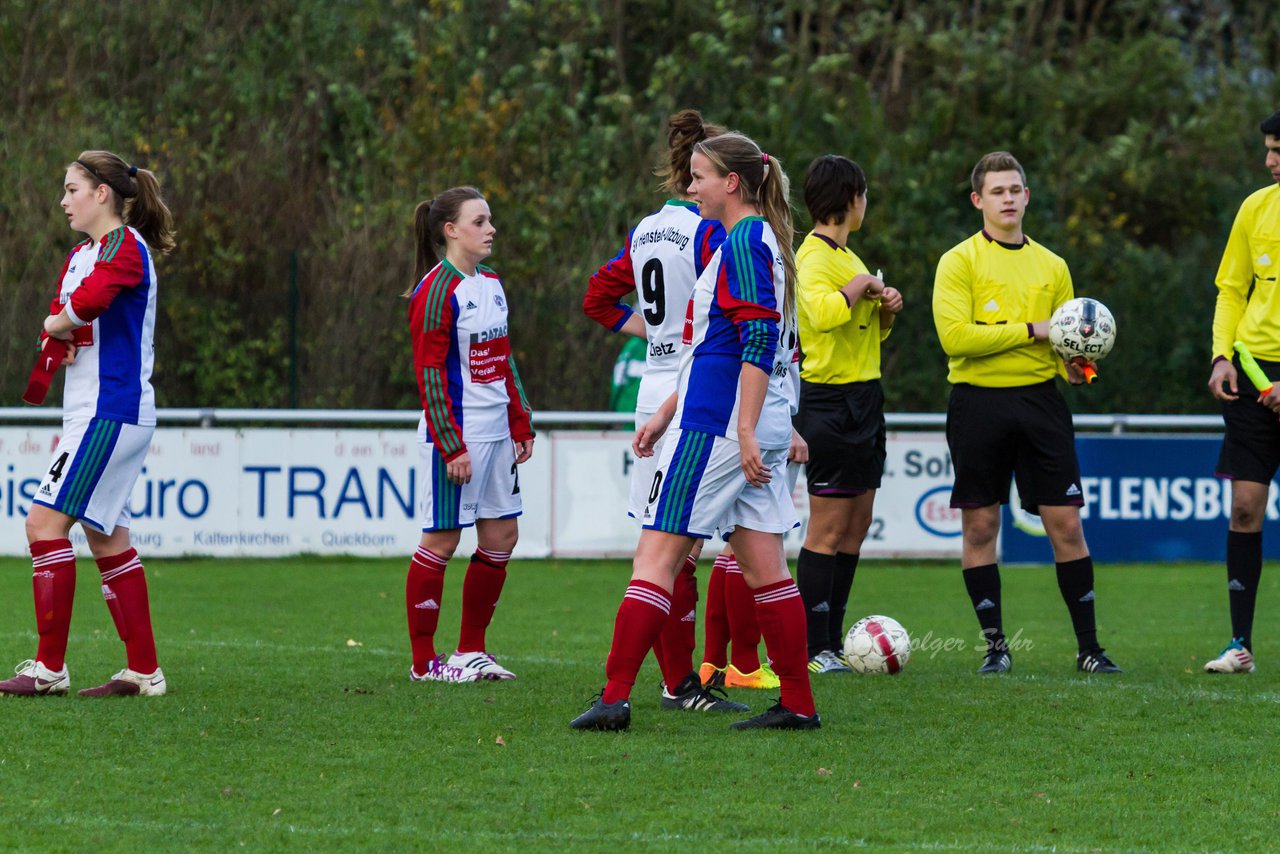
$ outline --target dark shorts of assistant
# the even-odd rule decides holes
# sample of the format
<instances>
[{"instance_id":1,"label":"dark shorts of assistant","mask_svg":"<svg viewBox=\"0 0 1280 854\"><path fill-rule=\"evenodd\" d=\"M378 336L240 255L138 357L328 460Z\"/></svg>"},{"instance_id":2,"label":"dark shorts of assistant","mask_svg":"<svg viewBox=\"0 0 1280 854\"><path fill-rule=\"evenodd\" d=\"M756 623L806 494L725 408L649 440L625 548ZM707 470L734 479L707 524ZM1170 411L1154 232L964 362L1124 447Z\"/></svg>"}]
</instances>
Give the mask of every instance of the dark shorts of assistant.
<instances>
[{"instance_id":1,"label":"dark shorts of assistant","mask_svg":"<svg viewBox=\"0 0 1280 854\"><path fill-rule=\"evenodd\" d=\"M952 508L974 508L1009 502L1011 480L1015 478L1022 507L1035 514L1040 506L1084 506L1071 413L1054 380L1033 385L1007 388L991 388L962 384L953 385L948 407L946 433L955 473L950 504Z\"/></svg>"},{"instance_id":2,"label":"dark shorts of assistant","mask_svg":"<svg viewBox=\"0 0 1280 854\"><path fill-rule=\"evenodd\" d=\"M1220 477L1266 484L1270 483L1280 465L1280 417L1258 402L1259 391L1243 371L1237 358L1233 361L1238 375L1238 400L1223 403L1222 410L1225 428L1223 440L1215 473ZM1280 380L1280 363L1258 360L1259 366L1271 380Z\"/></svg>"},{"instance_id":3,"label":"dark shorts of assistant","mask_svg":"<svg viewBox=\"0 0 1280 854\"><path fill-rule=\"evenodd\" d=\"M886 461L886 435L883 388L878 380L843 384L801 383L799 410L794 422L797 430L809 446L809 460L806 466L807 490L811 496L839 498L854 497L880 487Z\"/></svg>"}]
</instances>

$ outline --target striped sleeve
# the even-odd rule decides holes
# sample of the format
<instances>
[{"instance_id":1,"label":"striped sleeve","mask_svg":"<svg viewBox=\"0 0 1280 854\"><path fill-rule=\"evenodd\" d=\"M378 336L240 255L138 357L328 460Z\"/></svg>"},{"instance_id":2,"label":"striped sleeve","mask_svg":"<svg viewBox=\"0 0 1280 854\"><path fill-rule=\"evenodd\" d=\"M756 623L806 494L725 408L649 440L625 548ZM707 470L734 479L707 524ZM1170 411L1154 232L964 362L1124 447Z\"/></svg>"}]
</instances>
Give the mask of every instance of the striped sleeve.
<instances>
[{"instance_id":1,"label":"striped sleeve","mask_svg":"<svg viewBox=\"0 0 1280 854\"><path fill-rule=\"evenodd\" d=\"M92 271L74 292L65 307L70 318L78 327L89 324L104 312L123 289L137 287L144 279L144 259L136 238L127 228L122 226L104 236L99 254Z\"/></svg>"},{"instance_id":2,"label":"striped sleeve","mask_svg":"<svg viewBox=\"0 0 1280 854\"><path fill-rule=\"evenodd\" d=\"M513 441L517 442L526 441L533 438L535 434L531 424L532 410L526 395L515 364L514 356L508 353L508 370L505 380L508 396L508 421Z\"/></svg>"},{"instance_id":3,"label":"striped sleeve","mask_svg":"<svg viewBox=\"0 0 1280 854\"><path fill-rule=\"evenodd\" d=\"M415 368L418 377L427 430L432 441L447 463L467 452L455 405L461 391L449 388L448 363L450 352L455 349L456 309L453 294L460 279L442 265L432 272L413 297L410 307L410 318Z\"/></svg>"},{"instance_id":4,"label":"striped sleeve","mask_svg":"<svg viewBox=\"0 0 1280 854\"><path fill-rule=\"evenodd\" d=\"M618 331L632 315L633 309L621 301L624 297L635 291L636 283L629 248L631 244L631 233L619 254L604 265L589 279L587 291L583 299L583 311L588 317L614 332Z\"/></svg>"},{"instance_id":5,"label":"striped sleeve","mask_svg":"<svg viewBox=\"0 0 1280 854\"><path fill-rule=\"evenodd\" d=\"M778 323L780 319L774 285L772 252L763 241L752 235L757 231L756 227L735 229L721 248L722 255L717 285L717 302L722 312L737 327L743 350L741 360L754 365L766 373L771 373L778 342Z\"/></svg>"}]
</instances>

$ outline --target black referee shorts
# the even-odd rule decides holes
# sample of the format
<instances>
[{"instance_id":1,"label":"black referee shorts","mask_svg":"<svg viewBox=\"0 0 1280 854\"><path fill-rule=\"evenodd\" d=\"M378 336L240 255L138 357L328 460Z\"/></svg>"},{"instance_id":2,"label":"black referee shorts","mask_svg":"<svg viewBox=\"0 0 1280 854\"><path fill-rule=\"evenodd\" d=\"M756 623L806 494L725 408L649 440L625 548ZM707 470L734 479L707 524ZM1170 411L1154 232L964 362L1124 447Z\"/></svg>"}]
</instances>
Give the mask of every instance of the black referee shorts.
<instances>
[{"instance_id":1,"label":"black referee shorts","mask_svg":"<svg viewBox=\"0 0 1280 854\"><path fill-rule=\"evenodd\" d=\"M991 388L960 384L953 386L948 407L946 433L955 473L950 505L954 508L973 508L1008 503L1011 477L1015 479L1023 508L1037 514L1039 506L1084 506L1071 413L1053 379L1036 385L1006 388Z\"/></svg>"},{"instance_id":2,"label":"black referee shorts","mask_svg":"<svg viewBox=\"0 0 1280 854\"><path fill-rule=\"evenodd\" d=\"M853 497L880 487L886 458L886 436L883 388L878 380L845 384L801 383L799 409L794 422L796 429L809 445L810 456L806 469L809 495L823 497Z\"/></svg>"},{"instance_id":3,"label":"black referee shorts","mask_svg":"<svg viewBox=\"0 0 1280 854\"><path fill-rule=\"evenodd\" d=\"M1241 368L1238 358L1232 362L1237 368L1239 393L1237 401L1223 402L1222 407L1225 430L1216 472L1219 476L1269 485L1280 464L1280 417L1256 401L1260 393ZM1259 360L1258 365L1271 380L1280 379L1280 363Z\"/></svg>"}]
</instances>

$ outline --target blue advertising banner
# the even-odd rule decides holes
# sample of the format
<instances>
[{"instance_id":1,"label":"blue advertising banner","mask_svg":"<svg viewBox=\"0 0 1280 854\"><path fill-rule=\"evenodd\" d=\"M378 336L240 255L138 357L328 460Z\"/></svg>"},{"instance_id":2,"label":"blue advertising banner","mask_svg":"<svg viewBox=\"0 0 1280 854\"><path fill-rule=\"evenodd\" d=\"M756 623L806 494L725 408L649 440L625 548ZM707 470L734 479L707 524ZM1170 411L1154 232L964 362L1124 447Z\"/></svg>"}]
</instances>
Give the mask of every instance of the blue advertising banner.
<instances>
[{"instance_id":1,"label":"blue advertising banner","mask_svg":"<svg viewBox=\"0 0 1280 854\"><path fill-rule=\"evenodd\" d=\"M1081 435L1076 442L1082 477L1081 487L1085 503L1082 512L1085 534L1093 559L1103 562L1153 562L1177 560L1223 561L1231 495L1230 481L1214 477L1221 436L1167 437L1147 435L1103 436ZM1022 510L1015 495L1002 514L1002 561L1006 563L1052 562L1052 552L1039 518ZM1272 482L1266 513L1268 522L1280 519L1277 484ZM1280 559L1280 537L1264 537L1264 556Z\"/></svg>"}]
</instances>

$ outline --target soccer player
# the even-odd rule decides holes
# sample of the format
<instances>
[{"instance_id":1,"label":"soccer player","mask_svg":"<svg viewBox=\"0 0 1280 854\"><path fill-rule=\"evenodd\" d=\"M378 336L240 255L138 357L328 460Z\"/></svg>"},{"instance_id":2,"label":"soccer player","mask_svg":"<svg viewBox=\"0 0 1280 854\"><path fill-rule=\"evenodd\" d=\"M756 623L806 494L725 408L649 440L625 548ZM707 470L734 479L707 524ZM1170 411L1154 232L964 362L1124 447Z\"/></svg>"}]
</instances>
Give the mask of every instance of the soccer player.
<instances>
[{"instance_id":1,"label":"soccer player","mask_svg":"<svg viewBox=\"0 0 1280 854\"><path fill-rule=\"evenodd\" d=\"M841 658L845 612L862 545L871 524L875 494L880 485L886 457L886 433L883 391L880 382L880 348L904 302L900 293L874 276L847 244L850 233L862 227L867 205L867 180L861 168L848 158L827 154L811 162L804 183L805 202L815 226L797 252L797 300L800 338L803 343L800 400L797 428L809 444L808 481L810 516L805 541L797 562L796 581L806 609L809 668L812 673L852 672Z\"/></svg>"},{"instance_id":2,"label":"soccer player","mask_svg":"<svg viewBox=\"0 0 1280 854\"><path fill-rule=\"evenodd\" d=\"M422 413L418 427L422 536L406 577L406 605L412 654L411 681L467 682L516 678L486 650L486 634L507 575L506 567L518 537L517 518L522 512L517 466L531 458L534 441L530 408L519 379L509 343L507 300L498 275L480 263L490 255L495 232L489 204L474 187L455 187L418 206L415 212L416 272L418 283L407 293L414 364L421 396ZM463 583L461 629L456 650L447 656L435 653L434 638L438 623L446 565L458 546L463 526L477 528L478 546L471 558Z\"/></svg>"},{"instance_id":3,"label":"soccer player","mask_svg":"<svg viewBox=\"0 0 1280 854\"><path fill-rule=\"evenodd\" d=\"M669 424L643 516L645 524L634 559L632 579L618 612L611 651L606 666L607 683L599 698L570 724L577 729L620 730L630 726L629 696L644 656L662 630L671 608L673 582L697 538L708 538L717 528L726 533L754 595L759 623L781 685L781 701L763 714L732 724L736 728L816 729L820 724L810 688L804 646L803 607L783 554L782 534L799 524L782 473L793 435L786 386L793 355L794 265L787 179L781 165L742 134L728 132L694 145L689 191L704 218L720 220L728 238L695 285L681 359L677 395L664 402L657 415L638 432L634 447L638 456L648 456Z\"/></svg>"},{"instance_id":4,"label":"soccer player","mask_svg":"<svg viewBox=\"0 0 1280 854\"><path fill-rule=\"evenodd\" d=\"M1234 360L1234 341L1244 342L1269 378L1280 378L1280 297L1274 284L1280 273L1280 161L1280 112L1276 112L1260 124L1266 151L1265 163L1275 183L1248 196L1239 208L1215 279L1218 291L1212 329L1213 360L1209 389L1221 401L1225 428L1217 473L1232 480L1232 507L1227 536L1226 561L1232 640L1205 668L1206 672L1227 673L1253 672L1252 627L1262 563L1262 528L1270 483L1280 463L1280 392L1274 391L1261 400L1257 390Z\"/></svg>"},{"instance_id":5,"label":"soccer player","mask_svg":"<svg viewBox=\"0 0 1280 854\"><path fill-rule=\"evenodd\" d=\"M641 220L631 231L622 250L591 277L582 305L585 314L606 328L647 339L647 358L634 414L637 430L644 426L675 391L687 309L694 284L725 238L720 223L701 217L697 207L683 192L691 182L689 163L694 144L725 131L723 127L706 122L698 111L686 108L668 119L668 151L659 173L663 178L662 188L671 196L661 209ZM696 631L697 586L695 573L699 548L688 554L676 578L669 618L653 649L663 674L662 708L705 711L743 711L747 708L705 689L693 666ZM637 457L631 473L628 515L641 518L656 471L656 456ZM631 293L637 293L639 312L621 301Z\"/></svg>"},{"instance_id":6,"label":"soccer player","mask_svg":"<svg viewBox=\"0 0 1280 854\"><path fill-rule=\"evenodd\" d=\"M747 585L731 546L727 544L716 559L708 584L703 659L699 674L704 684L733 688L768 690L778 688L781 682L769 663L760 661L758 649L761 633L754 606L754 593ZM794 427L785 472L788 495L793 495L800 469L809 459L808 444ZM799 399L799 349L789 342L793 354L785 388L794 426Z\"/></svg>"},{"instance_id":7,"label":"soccer player","mask_svg":"<svg viewBox=\"0 0 1280 854\"><path fill-rule=\"evenodd\" d=\"M1059 589L1069 611L1078 643L1077 670L1102 673L1121 672L1098 645L1095 620L1094 571L1078 512L1083 503L1071 414L1054 380L1061 375L1076 385L1084 381L1082 366L1064 363L1047 342L1048 320L1055 308L1073 297L1071 277L1063 259L1024 235L1023 220L1030 195L1023 168L1009 152L999 151L984 156L973 168L971 202L983 217L983 229L944 254L938 265L933 296L934 322L947 357L952 388L947 413L947 439L956 472L950 505L962 511L963 578L987 644L981 673L1009 672L1013 665L1003 629L1000 577L995 558L1001 505L1009 500L1010 477L1015 477L1023 507L1040 515L1054 551Z\"/></svg>"},{"instance_id":8,"label":"soccer player","mask_svg":"<svg viewBox=\"0 0 1280 854\"><path fill-rule=\"evenodd\" d=\"M147 456L156 421L152 375L157 286L152 251L167 252L174 247L173 222L155 175L105 151L84 151L66 170L62 203L70 228L89 237L71 251L61 271L59 292L44 323L44 334L67 343L62 435L25 521L33 564L33 586L39 642L35 658L19 665L13 678L0 682L0 695L65 695L71 684L65 660L76 580L76 562L68 533L78 521L101 574L103 594L126 652L127 665L103 684L78 693L92 697L119 695L159 696L166 693L166 678L158 666L144 568L130 542L131 518L126 504Z\"/></svg>"}]
</instances>

